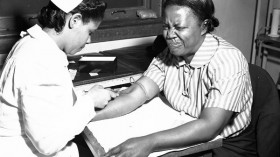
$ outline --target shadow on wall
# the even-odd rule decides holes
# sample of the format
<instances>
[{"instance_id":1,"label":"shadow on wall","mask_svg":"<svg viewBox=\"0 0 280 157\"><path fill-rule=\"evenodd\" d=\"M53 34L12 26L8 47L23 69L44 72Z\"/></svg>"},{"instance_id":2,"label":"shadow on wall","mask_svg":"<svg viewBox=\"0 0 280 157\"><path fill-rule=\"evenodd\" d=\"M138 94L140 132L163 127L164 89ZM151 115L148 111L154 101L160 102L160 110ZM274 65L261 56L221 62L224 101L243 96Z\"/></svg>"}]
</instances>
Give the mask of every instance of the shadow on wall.
<instances>
[{"instance_id":1,"label":"shadow on wall","mask_svg":"<svg viewBox=\"0 0 280 157\"><path fill-rule=\"evenodd\" d=\"M0 51L0 65L3 65L5 59L7 55L13 46L20 38L20 33L21 31L25 31L36 23L37 23L37 19L36 18L23 16L24 15L20 12L14 12L11 16L2 18L0 16L0 46L1 44Z\"/></svg>"}]
</instances>

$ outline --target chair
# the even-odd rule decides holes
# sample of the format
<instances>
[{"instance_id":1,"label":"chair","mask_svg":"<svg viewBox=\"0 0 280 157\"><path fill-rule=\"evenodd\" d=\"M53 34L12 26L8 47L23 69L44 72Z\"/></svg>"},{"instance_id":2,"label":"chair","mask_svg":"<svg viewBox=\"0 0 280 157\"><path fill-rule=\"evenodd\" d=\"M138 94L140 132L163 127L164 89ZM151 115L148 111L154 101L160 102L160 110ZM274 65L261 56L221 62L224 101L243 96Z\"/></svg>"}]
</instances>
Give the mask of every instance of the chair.
<instances>
[{"instance_id":1,"label":"chair","mask_svg":"<svg viewBox=\"0 0 280 157\"><path fill-rule=\"evenodd\" d=\"M214 154L218 152L218 154L227 154L227 156L266 157L280 157L280 107L278 93L276 85L267 71L256 65L249 64L249 71L250 73L253 91L253 104L251 114L252 112L252 119L250 124L241 134L236 137L231 138L223 140L223 146L221 149L212 151Z\"/></svg>"}]
</instances>

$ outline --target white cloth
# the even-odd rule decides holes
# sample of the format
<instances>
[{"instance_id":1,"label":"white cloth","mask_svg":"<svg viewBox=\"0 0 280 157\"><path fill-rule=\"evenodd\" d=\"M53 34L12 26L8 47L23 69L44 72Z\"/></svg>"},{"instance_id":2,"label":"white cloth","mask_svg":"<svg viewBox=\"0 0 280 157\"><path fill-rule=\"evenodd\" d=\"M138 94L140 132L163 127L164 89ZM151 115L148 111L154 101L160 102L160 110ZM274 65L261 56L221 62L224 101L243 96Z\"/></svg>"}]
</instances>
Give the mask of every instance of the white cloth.
<instances>
[{"instance_id":1,"label":"white cloth","mask_svg":"<svg viewBox=\"0 0 280 157\"><path fill-rule=\"evenodd\" d=\"M95 110L89 110L95 104L86 96L77 96L74 90L72 81L67 67L68 63L65 53L59 49L55 42L37 25L35 25L27 31L26 36L16 43L7 58L1 75L0 84L0 156L3 157L23 156L27 157L36 156L78 156L78 151L77 146L73 143L69 142L76 135L82 132L85 126L95 114Z\"/></svg>"},{"instance_id":2,"label":"white cloth","mask_svg":"<svg viewBox=\"0 0 280 157\"><path fill-rule=\"evenodd\" d=\"M55 5L66 13L68 13L74 9L76 7L83 1L81 0L51 0Z\"/></svg>"},{"instance_id":3,"label":"white cloth","mask_svg":"<svg viewBox=\"0 0 280 157\"><path fill-rule=\"evenodd\" d=\"M105 152L114 147L120 144L130 138L136 137L143 136L164 130L171 129L191 121L195 120L195 118L179 112L171 108L167 102L163 98L163 100L159 97L155 97L150 101L138 108L134 111L130 113L120 117L99 121L91 122L87 125L89 133L85 134L90 138L96 138L99 144L104 148ZM193 146L186 147L177 149L173 149L151 153L148 157L156 157L160 156L169 152L179 151ZM217 136L214 140L221 138L221 136ZM101 151L94 150L99 153Z\"/></svg>"}]
</instances>

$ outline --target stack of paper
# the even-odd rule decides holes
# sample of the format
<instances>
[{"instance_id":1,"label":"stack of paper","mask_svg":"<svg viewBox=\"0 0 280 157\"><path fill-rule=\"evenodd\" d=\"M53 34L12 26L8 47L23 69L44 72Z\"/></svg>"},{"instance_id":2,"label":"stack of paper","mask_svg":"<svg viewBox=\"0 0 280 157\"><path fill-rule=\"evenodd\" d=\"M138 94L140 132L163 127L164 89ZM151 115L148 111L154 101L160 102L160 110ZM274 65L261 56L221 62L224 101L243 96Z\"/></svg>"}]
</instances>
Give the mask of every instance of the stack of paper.
<instances>
[{"instance_id":1,"label":"stack of paper","mask_svg":"<svg viewBox=\"0 0 280 157\"><path fill-rule=\"evenodd\" d=\"M131 113L121 117L105 120L95 122L91 122L88 126L88 128L100 144L105 150L107 152L109 149L114 147L128 139L134 137L142 136L163 130L170 129L195 119L185 114L180 114L180 112L176 111L166 104L158 96L152 100L138 109ZM151 156L156 156L169 152L167 151L160 152L152 153Z\"/></svg>"}]
</instances>

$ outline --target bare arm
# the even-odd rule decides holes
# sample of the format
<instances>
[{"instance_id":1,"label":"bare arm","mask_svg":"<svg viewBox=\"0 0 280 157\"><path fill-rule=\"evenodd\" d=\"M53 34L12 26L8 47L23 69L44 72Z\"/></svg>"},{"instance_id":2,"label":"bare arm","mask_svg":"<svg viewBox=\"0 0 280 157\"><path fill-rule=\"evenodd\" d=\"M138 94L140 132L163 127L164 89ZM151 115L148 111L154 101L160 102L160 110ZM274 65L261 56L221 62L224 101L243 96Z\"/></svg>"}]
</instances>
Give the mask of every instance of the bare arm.
<instances>
[{"instance_id":1,"label":"bare arm","mask_svg":"<svg viewBox=\"0 0 280 157\"><path fill-rule=\"evenodd\" d=\"M126 114L129 113L134 110L140 106L144 103L145 103L148 98L152 98L153 97L159 93L159 88L156 83L155 83L150 79L147 77L141 77L137 82L136 84L133 84L128 88L122 92L119 97L108 103L108 105L103 110L99 111L96 115L92 120L93 121L118 117Z\"/></svg>"},{"instance_id":2,"label":"bare arm","mask_svg":"<svg viewBox=\"0 0 280 157\"><path fill-rule=\"evenodd\" d=\"M229 122L232 116L233 112L218 108L207 108L203 110L203 111L199 119L192 121L175 128L158 132L156 133L145 136L128 139L128 140L110 150L105 156L107 157L112 155L119 156L132 156L130 157L147 156L153 152L171 149L180 148L208 141L216 137Z\"/></svg>"},{"instance_id":3,"label":"bare arm","mask_svg":"<svg viewBox=\"0 0 280 157\"><path fill-rule=\"evenodd\" d=\"M216 136L220 134L220 133L229 122L233 114L233 112L224 110L225 109L217 108L205 108L202 112L201 116L196 120L190 122L170 130L163 131L153 134L149 135L152 140L155 141L153 147L153 151L157 151L175 148L185 147L187 146L196 144L209 141L216 137Z\"/></svg>"}]
</instances>

